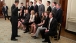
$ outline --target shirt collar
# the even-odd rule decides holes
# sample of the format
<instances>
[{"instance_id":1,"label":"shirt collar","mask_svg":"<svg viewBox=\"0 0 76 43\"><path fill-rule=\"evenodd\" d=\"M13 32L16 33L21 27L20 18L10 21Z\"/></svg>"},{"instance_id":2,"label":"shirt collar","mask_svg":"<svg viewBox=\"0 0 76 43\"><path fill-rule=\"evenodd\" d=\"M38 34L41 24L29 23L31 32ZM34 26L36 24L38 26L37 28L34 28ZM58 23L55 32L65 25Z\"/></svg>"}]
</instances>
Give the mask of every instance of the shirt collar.
<instances>
[{"instance_id":1,"label":"shirt collar","mask_svg":"<svg viewBox=\"0 0 76 43\"><path fill-rule=\"evenodd\" d=\"M52 7L55 8L57 6Z\"/></svg>"}]
</instances>

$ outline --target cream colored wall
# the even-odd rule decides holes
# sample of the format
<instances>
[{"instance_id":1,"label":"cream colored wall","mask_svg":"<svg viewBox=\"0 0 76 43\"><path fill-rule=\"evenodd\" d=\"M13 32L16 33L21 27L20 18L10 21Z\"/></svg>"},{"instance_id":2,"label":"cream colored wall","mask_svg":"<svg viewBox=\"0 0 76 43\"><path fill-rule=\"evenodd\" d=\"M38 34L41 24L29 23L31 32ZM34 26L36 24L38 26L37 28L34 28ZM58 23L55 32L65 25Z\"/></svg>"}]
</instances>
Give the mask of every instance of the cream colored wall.
<instances>
[{"instance_id":1,"label":"cream colored wall","mask_svg":"<svg viewBox=\"0 0 76 43\"><path fill-rule=\"evenodd\" d=\"M9 9L8 10L8 15L11 15L11 7L15 0L5 0L5 2Z\"/></svg>"},{"instance_id":2,"label":"cream colored wall","mask_svg":"<svg viewBox=\"0 0 76 43\"><path fill-rule=\"evenodd\" d=\"M10 17L11 13L11 7L13 3L14 5L15 0L5 0L5 2L9 9L8 10L8 14ZM22 3L23 2L25 6L25 4L26 0L19 0L19 6L18 6L20 9L20 3Z\"/></svg>"},{"instance_id":3,"label":"cream colored wall","mask_svg":"<svg viewBox=\"0 0 76 43\"><path fill-rule=\"evenodd\" d=\"M26 3L25 4L26 0L19 0L19 6L18 6L20 9L21 3L24 3L24 7Z\"/></svg>"},{"instance_id":4,"label":"cream colored wall","mask_svg":"<svg viewBox=\"0 0 76 43\"><path fill-rule=\"evenodd\" d=\"M76 0L68 0L68 4L67 13L67 18L66 23L67 21L66 28L67 30L71 31L76 32L76 7L75 3L76 5Z\"/></svg>"}]
</instances>

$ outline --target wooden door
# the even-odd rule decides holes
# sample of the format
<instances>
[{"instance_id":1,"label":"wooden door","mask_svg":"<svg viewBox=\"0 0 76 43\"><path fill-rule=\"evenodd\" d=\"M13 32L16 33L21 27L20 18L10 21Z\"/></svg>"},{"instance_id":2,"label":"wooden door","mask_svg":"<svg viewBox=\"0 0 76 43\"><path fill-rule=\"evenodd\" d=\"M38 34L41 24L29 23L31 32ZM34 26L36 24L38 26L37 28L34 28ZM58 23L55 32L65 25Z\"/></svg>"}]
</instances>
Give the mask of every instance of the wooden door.
<instances>
[{"instance_id":1,"label":"wooden door","mask_svg":"<svg viewBox=\"0 0 76 43\"><path fill-rule=\"evenodd\" d=\"M62 26L64 29L66 25L66 21L67 13L67 8L68 0L60 0L61 7L63 11L63 18L62 16L63 20L62 22Z\"/></svg>"},{"instance_id":2,"label":"wooden door","mask_svg":"<svg viewBox=\"0 0 76 43\"><path fill-rule=\"evenodd\" d=\"M26 0L26 2L29 2L29 0Z\"/></svg>"},{"instance_id":3,"label":"wooden door","mask_svg":"<svg viewBox=\"0 0 76 43\"><path fill-rule=\"evenodd\" d=\"M0 16L2 16L2 11L3 3L3 2L5 2L0 0Z\"/></svg>"}]
</instances>

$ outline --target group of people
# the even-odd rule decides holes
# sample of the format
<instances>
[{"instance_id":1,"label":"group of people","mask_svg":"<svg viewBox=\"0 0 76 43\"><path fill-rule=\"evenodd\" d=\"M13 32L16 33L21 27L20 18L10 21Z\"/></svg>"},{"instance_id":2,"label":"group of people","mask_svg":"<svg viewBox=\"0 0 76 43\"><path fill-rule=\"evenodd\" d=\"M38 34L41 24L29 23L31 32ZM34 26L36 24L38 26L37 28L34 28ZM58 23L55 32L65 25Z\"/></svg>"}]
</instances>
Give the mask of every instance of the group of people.
<instances>
[{"instance_id":1,"label":"group of people","mask_svg":"<svg viewBox=\"0 0 76 43\"><path fill-rule=\"evenodd\" d=\"M37 1L34 1L34 6L32 1L28 3L27 1L26 5L27 3L26 7L22 5L24 4L22 2L21 5L20 9L18 9L18 7L19 1L15 1L15 4L12 5L11 10L12 13L10 21L11 21L12 27L12 31L11 40L13 41L17 41L16 37L20 37L20 35L18 35L18 28L21 27L22 27L22 28L24 31L24 33L30 32L33 38L36 39L39 37L39 32L41 34L42 38L43 39L45 40L41 42L46 42L51 43L50 40L49 36L53 36L57 35L57 27L58 23L61 23L62 21L62 12L61 5L56 3L57 2L52 2L52 6L49 5L51 4L50 1L47 1L47 5L48 7L46 12L45 10L45 6L43 5L41 0L39 0L39 6L37 5ZM19 12L19 13L18 15L18 10Z\"/></svg>"}]
</instances>

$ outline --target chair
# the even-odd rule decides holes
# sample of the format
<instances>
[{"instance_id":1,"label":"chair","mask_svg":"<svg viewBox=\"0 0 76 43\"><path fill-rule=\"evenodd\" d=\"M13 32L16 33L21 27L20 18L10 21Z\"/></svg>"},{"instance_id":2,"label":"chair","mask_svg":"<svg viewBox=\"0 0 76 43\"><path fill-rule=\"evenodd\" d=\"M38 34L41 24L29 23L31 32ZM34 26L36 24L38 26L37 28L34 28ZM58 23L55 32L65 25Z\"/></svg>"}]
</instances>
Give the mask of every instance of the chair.
<instances>
[{"instance_id":1,"label":"chair","mask_svg":"<svg viewBox=\"0 0 76 43\"><path fill-rule=\"evenodd\" d=\"M57 28L57 35L54 36L55 41L56 40L59 40L60 39L61 29L61 23L58 23Z\"/></svg>"}]
</instances>

